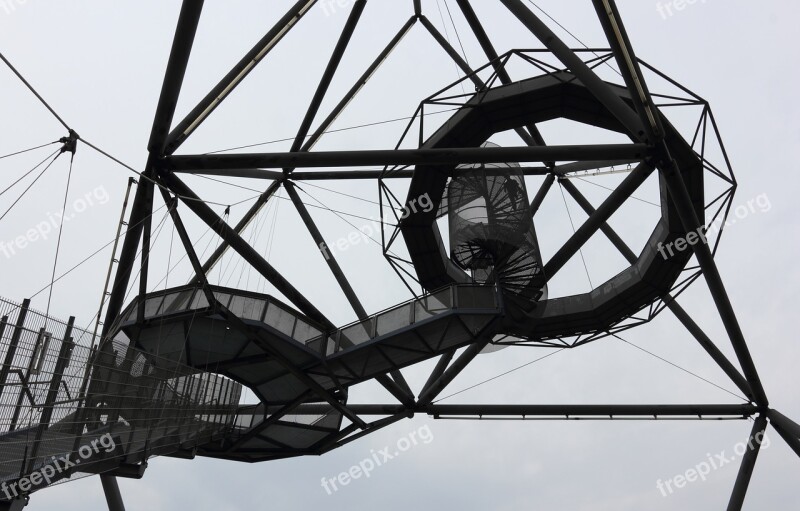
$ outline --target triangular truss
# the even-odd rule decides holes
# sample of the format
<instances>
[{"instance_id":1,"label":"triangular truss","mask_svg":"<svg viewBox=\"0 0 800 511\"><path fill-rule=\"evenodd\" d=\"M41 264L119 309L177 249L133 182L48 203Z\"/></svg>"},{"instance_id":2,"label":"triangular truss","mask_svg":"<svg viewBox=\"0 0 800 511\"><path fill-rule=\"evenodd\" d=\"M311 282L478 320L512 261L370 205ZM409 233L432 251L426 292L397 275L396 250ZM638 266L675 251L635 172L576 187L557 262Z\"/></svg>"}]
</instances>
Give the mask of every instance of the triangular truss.
<instances>
[{"instance_id":1,"label":"triangular truss","mask_svg":"<svg viewBox=\"0 0 800 511\"><path fill-rule=\"evenodd\" d=\"M205 299L204 313L219 318L245 338L240 355L258 349L277 360L283 371L304 385L303 391L278 404L263 402L264 421L226 451L205 454L236 459L234 448L258 437L265 443L249 460L324 453L418 412L436 417L609 418L756 418L750 437L761 438L768 421L800 456L800 426L771 408L714 260L720 236L690 246L670 287L604 327L564 333L529 332L493 341L499 317L482 324L455 313L434 336L407 325L419 344L381 343L381 320L398 311L425 316L434 314L437 307L460 309L470 295L460 291L432 292L433 277L420 278L410 259L392 256L391 247L401 237L398 229L383 229L385 255L412 290L419 283L429 292L400 308L370 316L333 255L325 252L326 241L300 197L297 183L311 179L367 179L381 182L381 196L395 211L407 203L382 184L388 179L412 179L417 169L473 164L521 163L530 175L546 176L530 207L534 215L551 186L558 182L589 218L542 268L549 279L596 233L602 233L633 267L640 259L607 222L613 213L656 168L676 233L685 235L715 223L724 226L737 185L708 102L636 57L613 0L592 0L611 49L571 49L520 0L499 1L546 47L542 50L515 50L499 55L469 0L455 0L485 54L486 64L474 70L424 15L420 0L414 0L411 16L312 132L323 101L366 5L366 0L355 1L289 151L268 153L174 155L182 144L304 17L317 0L299 0L181 121L172 122L202 8L202 2L184 1L148 145L149 157L135 196L102 331L106 340L120 325L123 304L141 240L142 251L139 301L145 304L151 217L156 187L164 201L196 274L192 284ZM749 400L742 404L630 405L441 405L433 401L485 347L493 342L562 348L574 347L645 323L668 308ZM436 146L423 126L426 110L483 108L479 100L503 87L518 86L507 69L532 68L529 75L576 86L597 105L607 125L631 138L629 143L573 146L547 145L534 122L512 127L525 144L517 147L490 147L471 141L463 146ZM465 75L423 101L400 142L390 150L313 151L316 144L414 25L421 25ZM359 321L338 330L325 315L242 237L243 230L280 188L285 190ZM321 334L314 341L321 354L319 368L294 359L234 312L232 294L208 284L207 273L231 248L298 309L287 313ZM179 177L180 173L265 179L272 181L236 225L230 226ZM672 133L661 112L665 108L699 108L700 117L688 142L690 154L700 162L700 173L720 180L723 191L699 203L673 146ZM702 274L737 357L738 367L726 357L675 299ZM637 165L598 208L591 204L568 178L601 168L631 164ZM317 428L324 438L295 452L269 435L269 427L300 425L285 418L291 416L335 417L329 425ZM176 206L180 201L223 240L206 262L199 259ZM396 398L399 404L347 405L347 388L369 376L370 367L384 367L374 379ZM757 441L744 455L728 509L741 509L760 445ZM417 396L399 371L415 359L441 357ZM379 346L375 353L339 370L333 358L361 343ZM673 91L650 94L647 79L673 85ZM622 77L623 87L599 76L609 68ZM146 318L141 313L134 328L147 329ZM108 340L100 346L100 353L114 349ZM354 331L363 332L366 340L353 340ZM368 166L384 170L341 170ZM483 310L489 317L496 303ZM338 429L343 416L349 423Z\"/></svg>"}]
</instances>

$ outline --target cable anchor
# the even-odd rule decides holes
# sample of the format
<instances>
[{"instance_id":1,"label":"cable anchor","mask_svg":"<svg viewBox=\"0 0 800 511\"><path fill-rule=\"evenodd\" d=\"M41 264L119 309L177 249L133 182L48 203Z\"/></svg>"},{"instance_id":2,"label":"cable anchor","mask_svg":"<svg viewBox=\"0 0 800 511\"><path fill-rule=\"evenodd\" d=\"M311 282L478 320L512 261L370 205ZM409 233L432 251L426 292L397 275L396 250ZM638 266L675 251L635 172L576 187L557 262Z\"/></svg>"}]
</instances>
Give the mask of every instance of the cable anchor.
<instances>
[{"instance_id":1,"label":"cable anchor","mask_svg":"<svg viewBox=\"0 0 800 511\"><path fill-rule=\"evenodd\" d=\"M74 130L70 129L68 137L63 137L59 139L59 142L63 144L60 153L69 152L74 155L77 147L77 142L80 137Z\"/></svg>"}]
</instances>

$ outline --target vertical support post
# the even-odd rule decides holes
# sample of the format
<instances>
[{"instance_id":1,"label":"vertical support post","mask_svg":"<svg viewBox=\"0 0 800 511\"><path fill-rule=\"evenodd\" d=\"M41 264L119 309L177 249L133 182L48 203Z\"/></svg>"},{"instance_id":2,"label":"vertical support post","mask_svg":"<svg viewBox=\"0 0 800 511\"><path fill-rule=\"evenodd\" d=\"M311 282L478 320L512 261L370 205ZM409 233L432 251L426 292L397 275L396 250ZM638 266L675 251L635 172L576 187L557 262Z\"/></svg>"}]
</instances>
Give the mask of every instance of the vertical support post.
<instances>
[{"instance_id":1,"label":"vertical support post","mask_svg":"<svg viewBox=\"0 0 800 511\"><path fill-rule=\"evenodd\" d=\"M125 511L124 505L116 478L106 474L101 474L100 477L103 489L106 499L108 505L109 511Z\"/></svg>"},{"instance_id":2,"label":"vertical support post","mask_svg":"<svg viewBox=\"0 0 800 511\"><path fill-rule=\"evenodd\" d=\"M3 316L0 320L0 341L3 341L2 340L8 320L8 316Z\"/></svg>"}]
</instances>

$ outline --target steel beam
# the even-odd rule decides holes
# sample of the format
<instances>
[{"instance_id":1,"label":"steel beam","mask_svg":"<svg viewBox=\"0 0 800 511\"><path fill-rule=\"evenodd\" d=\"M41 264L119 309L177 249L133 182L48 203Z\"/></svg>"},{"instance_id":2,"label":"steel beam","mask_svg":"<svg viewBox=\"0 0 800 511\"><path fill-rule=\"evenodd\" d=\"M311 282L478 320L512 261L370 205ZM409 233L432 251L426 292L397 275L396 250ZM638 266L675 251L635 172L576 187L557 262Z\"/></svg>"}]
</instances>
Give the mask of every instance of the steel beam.
<instances>
[{"instance_id":1,"label":"steel beam","mask_svg":"<svg viewBox=\"0 0 800 511\"><path fill-rule=\"evenodd\" d=\"M550 280L580 249L636 189L644 182L654 169L648 163L640 163L605 200L592 216L588 218L552 257L545 265L543 269L544 278Z\"/></svg>"},{"instance_id":2,"label":"steel beam","mask_svg":"<svg viewBox=\"0 0 800 511\"><path fill-rule=\"evenodd\" d=\"M657 417L718 417L745 418L758 413L758 407L751 404L587 404L454 404L450 405L440 404L432 404L416 408L411 411L436 416L446 415L451 416L520 416L531 417L584 416L611 417L609 416L650 418ZM361 416L380 415L393 415L405 411L401 405L381 404L351 404L347 407ZM298 414L317 415L331 411L327 405L315 404L302 404L294 412Z\"/></svg>"},{"instance_id":3,"label":"steel beam","mask_svg":"<svg viewBox=\"0 0 800 511\"><path fill-rule=\"evenodd\" d=\"M518 18L520 22L552 52L580 81L608 110L626 129L629 135L638 140L644 142L648 142L644 127L634 109L627 105L609 85L601 79L544 23L527 7L519 0L501 0L508 10Z\"/></svg>"},{"instance_id":4,"label":"steel beam","mask_svg":"<svg viewBox=\"0 0 800 511\"><path fill-rule=\"evenodd\" d=\"M753 400L753 394L749 384L739 371L725 356L689 315L675 300L669 293L663 296L666 305L670 310L726 374L749 399ZM609 240L632 266L638 259L635 254L606 221L600 228ZM594 214L596 210L582 194L572 182L567 179L559 179L560 183L580 206L589 217Z\"/></svg>"},{"instance_id":5,"label":"steel beam","mask_svg":"<svg viewBox=\"0 0 800 511\"><path fill-rule=\"evenodd\" d=\"M251 246L225 222L183 182L173 174L166 172L161 174L163 181L198 217L210 227L252 266L302 312L310 318L331 331L335 329L334 325L310 302Z\"/></svg>"},{"instance_id":6,"label":"steel beam","mask_svg":"<svg viewBox=\"0 0 800 511\"><path fill-rule=\"evenodd\" d=\"M314 242L334 276L342 291L359 319L364 320L368 315L333 254L327 249L327 245L322 235L298 194L293 183L289 181L285 181L284 186L291 200L298 212L302 220L312 237Z\"/></svg>"},{"instance_id":7,"label":"steel beam","mask_svg":"<svg viewBox=\"0 0 800 511\"><path fill-rule=\"evenodd\" d=\"M159 155L163 153L174 114L200 18L203 6L205 0L186 0L182 4L162 87L147 148L150 153Z\"/></svg>"},{"instance_id":8,"label":"steel beam","mask_svg":"<svg viewBox=\"0 0 800 511\"><path fill-rule=\"evenodd\" d=\"M236 169L204 169L201 171L173 169L175 173L181 173L196 174L199 175L244 178L282 181L285 177L283 172L254 168L238 168Z\"/></svg>"},{"instance_id":9,"label":"steel beam","mask_svg":"<svg viewBox=\"0 0 800 511\"><path fill-rule=\"evenodd\" d=\"M548 174L536 194L530 205L531 215L534 216L540 207L543 201L550 189L552 185L555 180L555 174Z\"/></svg>"},{"instance_id":10,"label":"steel beam","mask_svg":"<svg viewBox=\"0 0 800 511\"><path fill-rule=\"evenodd\" d=\"M726 291L719 271L714 261L712 251L706 243L695 243L692 247L722 321L724 325L744 374L752 389L757 403L763 407L768 406L768 400L731 303ZM682 224L686 232L699 231L702 227L682 177L674 161L670 159L660 165L670 196L674 202Z\"/></svg>"},{"instance_id":11,"label":"steel beam","mask_svg":"<svg viewBox=\"0 0 800 511\"><path fill-rule=\"evenodd\" d=\"M335 397L318 383L300 370L284 355L267 343L262 341L260 332L252 332L240 318L231 312L216 299L201 268L200 263L190 239L177 210L177 201L168 196L167 192L162 189L164 200L167 204L177 231L190 261L196 273L201 276L203 290L209 303L213 305L216 311L226 320L227 324L238 330L247 337L254 337L254 341L259 347L287 370L313 392L323 399L353 422L363 429L367 426L359 417L337 401ZM188 394L191 395L191 388Z\"/></svg>"},{"instance_id":12,"label":"steel beam","mask_svg":"<svg viewBox=\"0 0 800 511\"><path fill-rule=\"evenodd\" d=\"M650 148L646 144L628 144L580 145L535 146L531 147L493 147L341 151L220 154L167 156L162 162L163 168L176 171L198 171L203 169L272 168L384 166L389 165L452 165L472 163L534 162L554 161L644 159L650 155Z\"/></svg>"},{"instance_id":13,"label":"steel beam","mask_svg":"<svg viewBox=\"0 0 800 511\"><path fill-rule=\"evenodd\" d=\"M340 36L334 48L331 56L309 105L290 150L292 153L300 150L333 78L344 53L366 5L366 0L356 0L353 6ZM289 173L291 169L286 169L285 173Z\"/></svg>"},{"instance_id":14,"label":"steel beam","mask_svg":"<svg viewBox=\"0 0 800 511\"><path fill-rule=\"evenodd\" d=\"M486 86L483 81L468 64L458 53L446 39L423 14L419 19L422 24L461 70L473 83L476 89L482 89Z\"/></svg>"},{"instance_id":15,"label":"steel beam","mask_svg":"<svg viewBox=\"0 0 800 511\"><path fill-rule=\"evenodd\" d=\"M484 53L491 64L500 81L503 85L507 85L511 83L511 79L506 70L488 36L468 0L456 0L464 16L477 39ZM546 145L537 127L532 124L526 125L527 131L522 128L514 128L526 144L532 146L542 146ZM550 167L554 166L554 162L548 160L547 165Z\"/></svg>"},{"instance_id":16,"label":"steel beam","mask_svg":"<svg viewBox=\"0 0 800 511\"><path fill-rule=\"evenodd\" d=\"M383 50L340 101L306 141L300 149L302 151L310 151L317 142L369 80L407 33L416 21L416 17L411 17L400 29ZM299 179L294 174L292 179Z\"/></svg>"},{"instance_id":17,"label":"steel beam","mask_svg":"<svg viewBox=\"0 0 800 511\"><path fill-rule=\"evenodd\" d=\"M368 315L333 254L329 251L326 243L316 224L296 191L295 186L291 181L285 181L284 186L310 234L349 303L360 320L366 320ZM402 391L399 397L402 402L409 404L413 402L411 391L399 370L394 370L390 373ZM399 390L394 386L387 384L386 377L377 377L378 381L394 395Z\"/></svg>"},{"instance_id":18,"label":"steel beam","mask_svg":"<svg viewBox=\"0 0 800 511\"><path fill-rule=\"evenodd\" d=\"M766 416L762 414L757 417L753 425L752 431L747 443L747 449L743 455L739 471L737 475L732 494L727 507L727 511L741 511L748 487L757 458L765 430L767 426L767 420Z\"/></svg>"},{"instance_id":19,"label":"steel beam","mask_svg":"<svg viewBox=\"0 0 800 511\"><path fill-rule=\"evenodd\" d=\"M299 0L289 10L264 36L216 85L169 134L164 154L172 154L188 137L241 82L271 50L297 23L302 17L314 4L317 0Z\"/></svg>"},{"instance_id":20,"label":"steel beam","mask_svg":"<svg viewBox=\"0 0 800 511\"><path fill-rule=\"evenodd\" d=\"M768 411L768 417L773 427L796 454L800 457L800 426L775 410L770 408Z\"/></svg>"},{"instance_id":21,"label":"steel beam","mask_svg":"<svg viewBox=\"0 0 800 511\"><path fill-rule=\"evenodd\" d=\"M292 181L328 180L357 180L411 178L415 169L408 168L388 171L382 169L368 170L293 171L291 175ZM215 169L189 170L175 169L174 172L198 175L213 175L227 177L238 177L273 180L283 180L285 176L280 172L255 168L245 168L241 169ZM515 167L515 171L519 171L524 175L546 175L554 171L546 167L536 166Z\"/></svg>"},{"instance_id":22,"label":"steel beam","mask_svg":"<svg viewBox=\"0 0 800 511\"><path fill-rule=\"evenodd\" d=\"M452 382L461 372L486 346L492 338L488 335L486 339L476 341L467 347L467 348L436 380L427 385L427 389L420 394L417 402L417 406L424 406L429 405L444 388Z\"/></svg>"},{"instance_id":23,"label":"steel beam","mask_svg":"<svg viewBox=\"0 0 800 511\"><path fill-rule=\"evenodd\" d=\"M414 415L410 413L402 411L390 417L386 417L368 424L368 428L351 435L352 431L347 430L347 435L338 434L330 439L325 439L319 448L319 454L323 454L357 440L366 435L374 432L401 420Z\"/></svg>"},{"instance_id":24,"label":"steel beam","mask_svg":"<svg viewBox=\"0 0 800 511\"><path fill-rule=\"evenodd\" d=\"M450 362L455 354L456 350L452 350L441 355L437 363L423 387L420 394L423 394L430 388L432 384L440 378L447 368Z\"/></svg>"},{"instance_id":25,"label":"steel beam","mask_svg":"<svg viewBox=\"0 0 800 511\"><path fill-rule=\"evenodd\" d=\"M719 405L711 404L683 405L619 405L610 404L606 405L432 405L425 410L428 414L441 416L490 415L559 416L618 416L622 417L643 416L659 417L692 416L696 417L709 416L747 417L757 413L757 407L750 404Z\"/></svg>"},{"instance_id":26,"label":"steel beam","mask_svg":"<svg viewBox=\"0 0 800 511\"><path fill-rule=\"evenodd\" d=\"M265 192L258 197L254 203L242 217L233 229L236 233L241 234L260 210L269 200L275 192L280 188L280 181L275 181L269 185ZM208 258L204 264L203 262L202 268L204 275L208 275L217 262L220 260L229 247L229 245L224 239L217 248ZM196 281L200 276L196 275L191 283Z\"/></svg>"},{"instance_id":27,"label":"steel beam","mask_svg":"<svg viewBox=\"0 0 800 511\"><path fill-rule=\"evenodd\" d=\"M651 137L656 138L663 135L663 128L637 59L618 10L614 0L593 0L597 14L611 47L621 73L631 95L631 99L643 125L648 130Z\"/></svg>"},{"instance_id":28,"label":"steel beam","mask_svg":"<svg viewBox=\"0 0 800 511\"><path fill-rule=\"evenodd\" d=\"M103 489L106 499L109 511L125 511L125 508L116 478L106 474L101 474L100 477Z\"/></svg>"}]
</instances>

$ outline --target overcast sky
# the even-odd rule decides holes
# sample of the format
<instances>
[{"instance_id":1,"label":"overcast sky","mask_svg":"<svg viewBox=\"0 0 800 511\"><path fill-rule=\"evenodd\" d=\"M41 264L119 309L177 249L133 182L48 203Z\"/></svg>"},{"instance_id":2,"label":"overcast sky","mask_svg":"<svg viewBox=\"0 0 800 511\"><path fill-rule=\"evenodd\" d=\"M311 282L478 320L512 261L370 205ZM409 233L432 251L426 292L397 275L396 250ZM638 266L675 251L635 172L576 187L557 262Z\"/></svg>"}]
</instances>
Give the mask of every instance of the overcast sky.
<instances>
[{"instance_id":1,"label":"overcast sky","mask_svg":"<svg viewBox=\"0 0 800 511\"><path fill-rule=\"evenodd\" d=\"M556 509L603 510L720 509L726 505L738 468L738 459L665 497L656 486L724 451L729 458L751 430L750 421L436 421L418 415L326 455L250 465L198 458L192 461L155 458L140 481L119 480L128 509L385 509ZM739 184L733 207L755 204L726 229L716 259L773 407L800 419L797 371L800 349L791 331L798 305L797 168L792 152L800 140L797 94L797 3L787 1L755 2L711 0L622 1L618 5L638 56L710 102ZM0 50L81 136L139 170L145 164L147 141L181 2L136 2L0 0ZM738 403L737 397L618 340L609 338L550 357L442 401L452 403ZM190 155L271 141L246 151L287 151L353 2L344 0L317 4L178 152ZM421 100L460 78L459 71L418 23L332 128L341 129L411 116ZM180 120L289 7L292 1L208 1L205 6L175 118ZM114 239L129 171L79 144L74 164L57 272L59 276ZM62 156L0 224L0 240L15 250L0 253L0 295L20 302L49 284L57 245L54 233L20 244L14 241L61 210L69 163ZM261 253L338 325L355 318L285 193L271 201L245 235ZM315 127L412 13L412 0L370 0L318 117ZM6 68L0 65L0 155L54 141L67 133ZM302 186L308 205L324 205L344 213L340 216L312 206L311 213L331 245L379 216L377 182L314 182ZM648 324L623 334L624 338L736 394L734 385L667 311ZM745 507L749 509L800 509L800 461L772 430L768 447L761 450ZM370 313L408 299L408 291L384 261L378 243L363 240L339 249L338 260ZM107 247L55 284L50 314L90 325L99 303L111 249ZM551 297L588 291L626 266L598 235L583 250L587 271L579 257L573 258L550 286ZM658 218L659 187L653 176L610 221L638 254ZM150 290L183 284L191 272L185 261L162 280L184 252L160 209L154 215L154 243ZM511 348L480 356L441 396L462 390L550 353L536 348ZM29 510L105 508L99 477L91 477L34 493ZM268 181L231 179L232 186L189 176L185 179L220 215L229 203L234 224ZM423 11L476 68L486 61L453 0L423 0ZM589 47L607 46L590 1L541 0L536 3ZM542 47L497 1L472 2L498 51ZM320 150L393 148L400 139L406 120L327 134L316 147ZM546 261L573 230L561 192L554 186L535 220ZM731 360L736 358L701 278L679 300ZM387 447L393 452L413 435L424 439L371 473L329 494L320 484ZM228 256L211 273L212 282L270 293L276 292L235 256ZM546 140L552 144L614 142L620 137L554 121L541 127ZM5 188L56 149L55 145L0 161L0 190ZM575 183L598 206L623 176L615 173ZM217 242L197 219L181 208L197 249L211 251ZM351 402L392 402L382 389L368 383L353 389ZM403 372L417 391L434 365L429 362ZM698 112L668 111L677 126L690 130ZM23 189L19 186L0 198L1 215ZM586 218L574 203L566 201L575 227ZM533 75L534 68L518 66L511 71L514 80ZM492 139L502 145L519 145L519 141L504 133ZM47 290L33 299L36 309L47 308ZM581 45L550 22L555 32L571 46ZM653 77L654 92L675 92ZM529 178L527 184L531 196L542 180ZM448 116L434 115L426 132ZM706 194L722 189L709 178ZM399 195L404 183L392 183Z\"/></svg>"}]
</instances>

